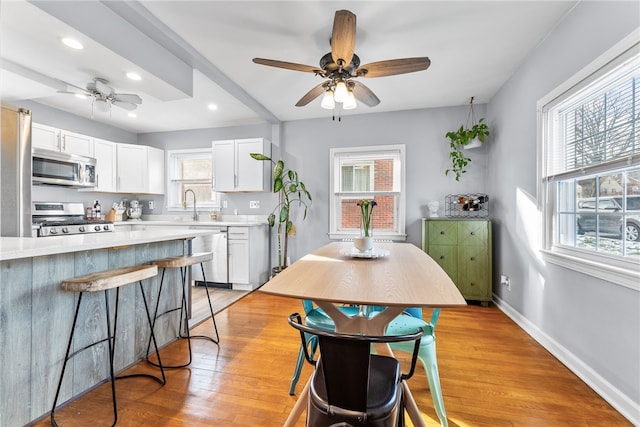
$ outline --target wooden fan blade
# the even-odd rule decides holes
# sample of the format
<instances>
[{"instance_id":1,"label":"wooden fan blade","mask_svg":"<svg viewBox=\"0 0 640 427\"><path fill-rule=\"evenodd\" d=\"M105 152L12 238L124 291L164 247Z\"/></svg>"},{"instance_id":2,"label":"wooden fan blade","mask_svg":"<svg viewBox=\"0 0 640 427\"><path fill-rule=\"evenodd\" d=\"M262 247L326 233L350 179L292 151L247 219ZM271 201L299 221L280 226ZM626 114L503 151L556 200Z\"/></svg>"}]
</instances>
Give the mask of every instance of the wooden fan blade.
<instances>
[{"instance_id":1,"label":"wooden fan blade","mask_svg":"<svg viewBox=\"0 0 640 427\"><path fill-rule=\"evenodd\" d=\"M335 63L344 67L350 64L353 57L355 47L356 31L356 15L347 10L340 10L335 12L331 41L331 51L332 57Z\"/></svg>"},{"instance_id":2,"label":"wooden fan blade","mask_svg":"<svg viewBox=\"0 0 640 427\"><path fill-rule=\"evenodd\" d=\"M129 111L135 110L138 106L134 103L126 102L119 100L116 100L112 101L113 106L114 105Z\"/></svg>"},{"instance_id":3,"label":"wooden fan blade","mask_svg":"<svg viewBox=\"0 0 640 427\"><path fill-rule=\"evenodd\" d=\"M349 85L356 99L361 102L371 107L377 106L380 102L379 98L365 85L356 81L350 81Z\"/></svg>"},{"instance_id":4,"label":"wooden fan blade","mask_svg":"<svg viewBox=\"0 0 640 427\"><path fill-rule=\"evenodd\" d=\"M253 62L257 64L298 71L315 73L324 76L324 71L320 68L307 65L294 63L283 61L267 59L259 58L254 58Z\"/></svg>"},{"instance_id":5,"label":"wooden fan blade","mask_svg":"<svg viewBox=\"0 0 640 427\"><path fill-rule=\"evenodd\" d=\"M295 105L298 107L305 106L313 100L324 93L326 88L327 82L323 82L313 88L302 97Z\"/></svg>"},{"instance_id":6,"label":"wooden fan blade","mask_svg":"<svg viewBox=\"0 0 640 427\"><path fill-rule=\"evenodd\" d=\"M127 94L117 93L112 96L116 99L114 100L133 104L140 104L143 102L142 101L141 97L136 94Z\"/></svg>"},{"instance_id":7,"label":"wooden fan blade","mask_svg":"<svg viewBox=\"0 0 640 427\"><path fill-rule=\"evenodd\" d=\"M360 77L381 77L414 72L425 70L429 67L431 62L428 57L417 57L415 58L408 58L382 61L366 64L356 69L355 74Z\"/></svg>"}]
</instances>

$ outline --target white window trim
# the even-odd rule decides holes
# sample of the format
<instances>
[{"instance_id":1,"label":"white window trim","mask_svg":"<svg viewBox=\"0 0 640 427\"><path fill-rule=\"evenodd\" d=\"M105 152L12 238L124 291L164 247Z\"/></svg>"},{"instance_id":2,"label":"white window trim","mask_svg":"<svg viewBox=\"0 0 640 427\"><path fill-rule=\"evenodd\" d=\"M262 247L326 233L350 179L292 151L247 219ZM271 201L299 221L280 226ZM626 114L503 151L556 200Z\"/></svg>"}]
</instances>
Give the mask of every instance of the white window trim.
<instances>
[{"instance_id":1,"label":"white window trim","mask_svg":"<svg viewBox=\"0 0 640 427\"><path fill-rule=\"evenodd\" d=\"M165 171L167 171L166 176L166 188L168 192L172 182L172 174L173 168L171 164L173 160L173 155L180 154L185 154L200 153L212 150L208 147L201 147L203 148L181 149L166 150L166 160ZM216 203L204 203L198 202L197 204L198 210L205 209L220 209L220 193L216 193L216 198L215 196ZM169 212L192 212L188 209L186 209L181 206L169 205L169 194L165 194L165 210ZM213 166L213 156L212 158L212 168Z\"/></svg>"},{"instance_id":2,"label":"white window trim","mask_svg":"<svg viewBox=\"0 0 640 427\"><path fill-rule=\"evenodd\" d=\"M599 278L618 285L640 291L640 264L631 260L624 260L601 253L593 253L574 248L553 246L554 215L549 206L553 206L547 198L549 193L543 180L546 171L544 145L545 132L543 108L548 104L617 58L624 52L632 48L640 42L640 28L638 28L599 57L593 61L562 84L539 100L537 104L537 192L538 208L542 214L541 245L540 252L544 261Z\"/></svg>"},{"instance_id":3,"label":"white window trim","mask_svg":"<svg viewBox=\"0 0 640 427\"><path fill-rule=\"evenodd\" d=\"M399 196L397 217L398 225L398 233L390 233L374 232L374 239L381 240L404 241L407 236L405 232L406 227L406 144L395 144L393 145L370 146L339 148L334 148L330 149L330 185L329 198L330 220L328 236L331 239L336 239L341 240L356 237L354 232L348 232L338 231L336 222L337 214L333 210L337 209L337 205L335 188L336 170L335 160L336 154L342 153L346 153L395 151L399 151L402 166L400 174L401 187ZM381 194L385 192L378 192Z\"/></svg>"}]
</instances>

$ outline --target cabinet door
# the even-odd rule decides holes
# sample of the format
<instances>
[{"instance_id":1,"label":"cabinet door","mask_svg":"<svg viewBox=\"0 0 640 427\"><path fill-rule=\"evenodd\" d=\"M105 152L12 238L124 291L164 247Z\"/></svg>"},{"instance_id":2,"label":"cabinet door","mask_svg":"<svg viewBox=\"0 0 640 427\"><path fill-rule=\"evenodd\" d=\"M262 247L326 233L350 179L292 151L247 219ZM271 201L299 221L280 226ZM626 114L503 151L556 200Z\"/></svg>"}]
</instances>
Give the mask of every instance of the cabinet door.
<instances>
[{"instance_id":1,"label":"cabinet door","mask_svg":"<svg viewBox=\"0 0 640 427\"><path fill-rule=\"evenodd\" d=\"M236 177L235 172L235 140L228 140L226 141L214 141L213 144L214 166L214 190L221 192L235 190Z\"/></svg>"},{"instance_id":2,"label":"cabinet door","mask_svg":"<svg viewBox=\"0 0 640 427\"><path fill-rule=\"evenodd\" d=\"M429 246L434 245L456 245L458 241L458 227L457 222L451 221L428 221L428 240Z\"/></svg>"},{"instance_id":3,"label":"cabinet door","mask_svg":"<svg viewBox=\"0 0 640 427\"><path fill-rule=\"evenodd\" d=\"M488 222L479 220L469 220L467 221L458 221L458 243L461 245L479 245L486 246L488 233Z\"/></svg>"},{"instance_id":4,"label":"cabinet door","mask_svg":"<svg viewBox=\"0 0 640 427\"><path fill-rule=\"evenodd\" d=\"M269 155L269 153L264 153L264 139L260 138L254 139L236 140L236 191L265 191L264 172L264 168L267 162L254 160L249 153L259 153Z\"/></svg>"},{"instance_id":5,"label":"cabinet door","mask_svg":"<svg viewBox=\"0 0 640 427\"><path fill-rule=\"evenodd\" d=\"M454 282L457 282L458 260L458 250L456 246L450 245L431 245L428 252L431 257L436 261Z\"/></svg>"},{"instance_id":6,"label":"cabinet door","mask_svg":"<svg viewBox=\"0 0 640 427\"><path fill-rule=\"evenodd\" d=\"M113 192L117 191L116 178L117 166L116 143L95 138L94 141L94 156L96 159L96 168L97 182L96 191Z\"/></svg>"},{"instance_id":7,"label":"cabinet door","mask_svg":"<svg viewBox=\"0 0 640 427\"><path fill-rule=\"evenodd\" d=\"M80 155L88 157L94 157L93 144L93 138L88 136L74 133L62 130L61 133L61 151L72 154Z\"/></svg>"},{"instance_id":8,"label":"cabinet door","mask_svg":"<svg viewBox=\"0 0 640 427\"><path fill-rule=\"evenodd\" d=\"M249 284L249 240L237 240L229 238L228 242L229 282L236 284Z\"/></svg>"},{"instance_id":9,"label":"cabinet door","mask_svg":"<svg viewBox=\"0 0 640 427\"><path fill-rule=\"evenodd\" d=\"M147 173L147 151L145 146L129 144L117 144L117 186L118 192L139 193L145 193L148 186L147 182L148 178Z\"/></svg>"},{"instance_id":10,"label":"cabinet door","mask_svg":"<svg viewBox=\"0 0 640 427\"><path fill-rule=\"evenodd\" d=\"M490 298L492 289L490 280L491 280L489 268L489 255L485 245L468 245L459 247L458 256L458 279L456 283L459 289L466 299L481 299Z\"/></svg>"},{"instance_id":11,"label":"cabinet door","mask_svg":"<svg viewBox=\"0 0 640 427\"><path fill-rule=\"evenodd\" d=\"M60 151L60 138L59 140L60 133L59 129L36 123L32 123L32 130L31 134L32 142L32 147L40 148L57 151Z\"/></svg>"},{"instance_id":12,"label":"cabinet door","mask_svg":"<svg viewBox=\"0 0 640 427\"><path fill-rule=\"evenodd\" d=\"M151 194L164 194L165 180L165 176L164 172L165 168L164 154L164 150L152 147L147 147L147 158L148 180L148 187L147 192Z\"/></svg>"}]
</instances>

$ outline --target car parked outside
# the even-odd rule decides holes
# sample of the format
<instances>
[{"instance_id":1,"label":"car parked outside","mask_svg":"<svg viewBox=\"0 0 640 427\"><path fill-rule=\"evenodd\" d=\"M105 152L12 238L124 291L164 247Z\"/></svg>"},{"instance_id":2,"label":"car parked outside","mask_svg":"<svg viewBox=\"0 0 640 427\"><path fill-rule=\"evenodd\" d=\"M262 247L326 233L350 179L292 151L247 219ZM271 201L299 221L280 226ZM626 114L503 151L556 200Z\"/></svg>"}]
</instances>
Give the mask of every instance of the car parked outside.
<instances>
[{"instance_id":1,"label":"car parked outside","mask_svg":"<svg viewBox=\"0 0 640 427\"><path fill-rule=\"evenodd\" d=\"M578 204L577 227L580 235L590 232L598 232L601 234L620 236L624 233L626 240L635 242L640 241L640 196L626 196L627 207L625 212L624 205L624 198L621 194L620 196L602 196L598 198L587 198L579 200ZM623 216L626 211L625 224L623 225Z\"/></svg>"}]
</instances>

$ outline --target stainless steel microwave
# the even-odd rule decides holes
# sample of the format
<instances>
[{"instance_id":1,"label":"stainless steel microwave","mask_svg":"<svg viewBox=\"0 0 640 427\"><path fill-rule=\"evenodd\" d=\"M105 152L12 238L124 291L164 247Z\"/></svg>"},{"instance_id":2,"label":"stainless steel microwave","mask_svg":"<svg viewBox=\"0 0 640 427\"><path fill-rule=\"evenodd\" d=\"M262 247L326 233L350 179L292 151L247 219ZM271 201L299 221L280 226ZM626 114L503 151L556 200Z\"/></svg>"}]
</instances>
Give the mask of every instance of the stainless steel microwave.
<instances>
[{"instance_id":1,"label":"stainless steel microwave","mask_svg":"<svg viewBox=\"0 0 640 427\"><path fill-rule=\"evenodd\" d=\"M32 148L32 180L33 184L45 184L56 185L79 188L91 187L95 187L96 183L96 159L82 156L37 148Z\"/></svg>"}]
</instances>

